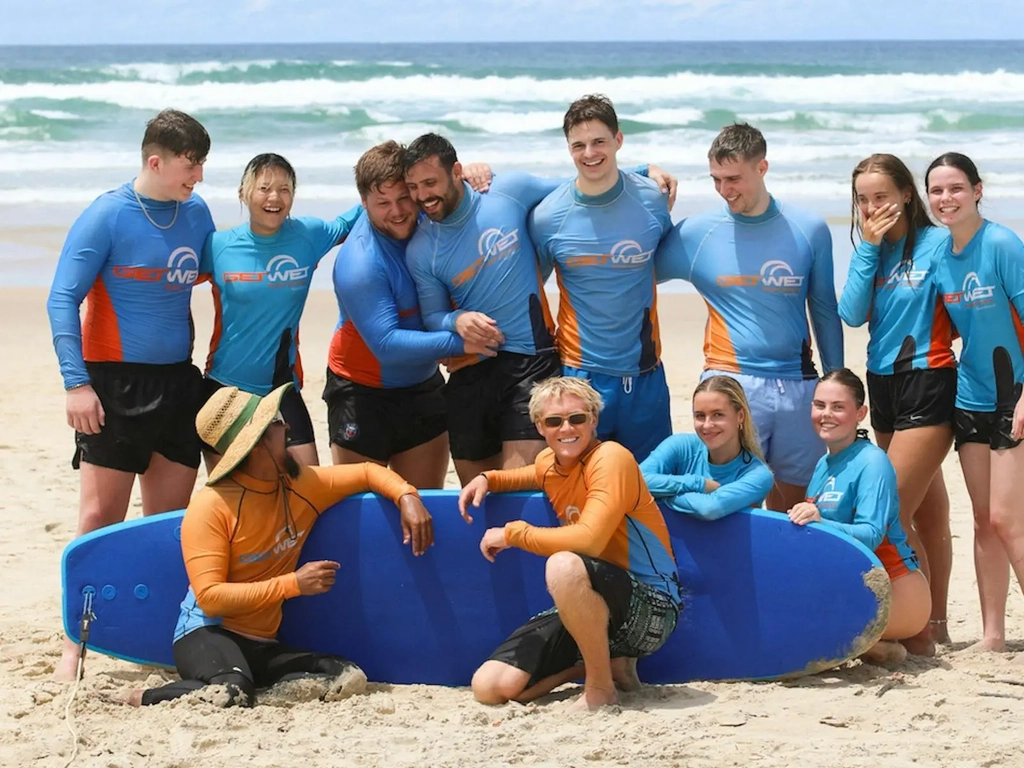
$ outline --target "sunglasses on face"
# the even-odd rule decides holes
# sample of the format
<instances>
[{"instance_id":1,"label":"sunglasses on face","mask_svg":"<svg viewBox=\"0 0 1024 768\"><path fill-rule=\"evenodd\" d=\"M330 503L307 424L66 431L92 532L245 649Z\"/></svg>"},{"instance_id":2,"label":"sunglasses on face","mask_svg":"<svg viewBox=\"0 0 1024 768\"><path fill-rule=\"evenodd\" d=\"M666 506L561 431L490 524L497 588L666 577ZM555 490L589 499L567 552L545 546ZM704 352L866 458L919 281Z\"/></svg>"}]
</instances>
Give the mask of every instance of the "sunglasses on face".
<instances>
[{"instance_id":1,"label":"sunglasses on face","mask_svg":"<svg viewBox=\"0 0 1024 768\"><path fill-rule=\"evenodd\" d=\"M563 422L568 421L571 425L578 426L586 423L589 419L590 414L579 412L570 414L567 416L556 415L544 417L541 422L548 428L557 428L562 426Z\"/></svg>"}]
</instances>

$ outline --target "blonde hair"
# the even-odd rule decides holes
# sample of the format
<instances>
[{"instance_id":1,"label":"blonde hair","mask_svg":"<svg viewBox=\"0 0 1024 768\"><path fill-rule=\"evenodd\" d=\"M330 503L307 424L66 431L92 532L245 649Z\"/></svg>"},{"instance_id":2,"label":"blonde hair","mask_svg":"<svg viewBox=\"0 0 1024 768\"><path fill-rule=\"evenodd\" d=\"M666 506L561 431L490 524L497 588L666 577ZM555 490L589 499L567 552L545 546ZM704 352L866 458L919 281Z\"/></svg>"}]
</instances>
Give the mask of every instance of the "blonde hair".
<instances>
[{"instance_id":1,"label":"blonde hair","mask_svg":"<svg viewBox=\"0 0 1024 768\"><path fill-rule=\"evenodd\" d=\"M257 182L264 172L274 169L281 169L288 180L293 195L297 185L297 178L293 167L284 157L273 153L263 153L250 160L245 169L239 187L239 198L242 203L248 205L255 190Z\"/></svg>"},{"instance_id":2,"label":"blonde hair","mask_svg":"<svg viewBox=\"0 0 1024 768\"><path fill-rule=\"evenodd\" d=\"M764 462L764 457L761 450L757 431L744 390L739 382L732 377L721 375L714 375L699 383L693 394L694 397L703 392L724 394L732 406L741 417L739 437L741 448Z\"/></svg>"},{"instance_id":3,"label":"blonde hair","mask_svg":"<svg viewBox=\"0 0 1024 768\"><path fill-rule=\"evenodd\" d=\"M604 403L600 395L586 379L571 377L555 376L533 385L529 406L529 414L532 421L537 422L542 419L542 410L549 400L571 395L580 398L584 403L589 416L596 417L603 407Z\"/></svg>"}]
</instances>

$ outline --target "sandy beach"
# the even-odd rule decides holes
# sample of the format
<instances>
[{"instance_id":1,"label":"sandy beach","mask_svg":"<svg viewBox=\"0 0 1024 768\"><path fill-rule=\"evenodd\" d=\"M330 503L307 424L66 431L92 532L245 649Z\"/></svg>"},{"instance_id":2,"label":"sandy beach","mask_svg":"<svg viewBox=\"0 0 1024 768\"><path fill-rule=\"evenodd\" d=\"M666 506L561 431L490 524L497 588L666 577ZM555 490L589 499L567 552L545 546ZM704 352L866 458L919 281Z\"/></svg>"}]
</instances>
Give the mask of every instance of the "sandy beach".
<instances>
[{"instance_id":1,"label":"sandy beach","mask_svg":"<svg viewBox=\"0 0 1024 768\"><path fill-rule=\"evenodd\" d=\"M911 659L894 681L889 670L853 662L845 668L786 683L739 683L652 687L622 697L621 704L591 715L568 712L571 689L535 704L486 707L475 703L467 689L374 685L368 694L333 704L270 696L254 710L220 710L198 696L139 710L99 702L96 693L159 683L167 674L92 654L70 716L81 740L75 765L108 768L241 765L262 766L576 766L593 765L706 767L731 766L955 766L966 768L1024 765L1019 739L1024 719L1024 688L1000 679L1024 680L1024 666L1012 663L1014 654L970 653L962 650L981 636L973 563L971 509L956 457L951 453L944 466L951 495L955 558L949 605L949 632L955 642L932 659ZM64 716L71 686L50 681L61 647L59 562L76 525L78 481L69 464L74 443L64 416L64 399L45 311L45 288L0 288L0 392L0 484L3 488L0 557L7 581L0 620L0 766L64 766L74 744ZM696 295L666 294L659 303L665 362L672 391L675 430L690 428L689 398L700 371L704 304ZM305 394L316 426L321 459L327 459L325 411L319 397L328 342L336 320L334 297L329 291L313 291L302 324ZM1009 600L1008 635L1012 651L1024 650L1024 603L1015 582ZM201 365L212 321L209 292L197 290L194 299L198 338L195 359ZM863 374L867 330L847 330L847 364ZM48 246L50 238L25 232L32 245ZM140 514L137 491L129 516Z\"/></svg>"}]
</instances>

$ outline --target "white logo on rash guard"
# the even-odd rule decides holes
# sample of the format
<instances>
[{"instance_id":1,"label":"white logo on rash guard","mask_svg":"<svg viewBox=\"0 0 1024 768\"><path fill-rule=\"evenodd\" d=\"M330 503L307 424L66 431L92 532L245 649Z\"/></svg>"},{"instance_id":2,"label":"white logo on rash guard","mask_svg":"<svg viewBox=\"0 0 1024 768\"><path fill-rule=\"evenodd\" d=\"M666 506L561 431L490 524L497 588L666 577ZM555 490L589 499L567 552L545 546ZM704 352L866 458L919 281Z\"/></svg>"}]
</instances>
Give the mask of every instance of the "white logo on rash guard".
<instances>
[{"instance_id":1,"label":"white logo on rash guard","mask_svg":"<svg viewBox=\"0 0 1024 768\"><path fill-rule=\"evenodd\" d=\"M579 508L574 505L568 505L564 511L564 517L567 524L573 524L578 521L581 513Z\"/></svg>"},{"instance_id":2,"label":"white logo on rash guard","mask_svg":"<svg viewBox=\"0 0 1024 768\"><path fill-rule=\"evenodd\" d=\"M885 278L878 279L877 285L891 290L899 286L916 287L924 283L928 274L927 270L918 270L908 269L903 263L897 263Z\"/></svg>"},{"instance_id":3,"label":"white logo on rash guard","mask_svg":"<svg viewBox=\"0 0 1024 768\"><path fill-rule=\"evenodd\" d=\"M185 287L193 285L198 278L199 270L199 260L195 252L192 248L185 246L176 249L171 253L167 263L166 281L172 285Z\"/></svg>"},{"instance_id":4,"label":"white logo on rash guard","mask_svg":"<svg viewBox=\"0 0 1024 768\"><path fill-rule=\"evenodd\" d=\"M842 491L835 491L836 483L835 477L830 477L826 483L821 493L817 496L816 503L820 508L823 505L828 505L833 508L838 505L844 495Z\"/></svg>"},{"instance_id":5,"label":"white logo on rash guard","mask_svg":"<svg viewBox=\"0 0 1024 768\"><path fill-rule=\"evenodd\" d=\"M794 274L793 270L787 262L780 260L773 260L765 263L760 272L762 285L771 290L790 292L798 291L803 285L805 278Z\"/></svg>"},{"instance_id":6,"label":"white logo on rash guard","mask_svg":"<svg viewBox=\"0 0 1024 768\"><path fill-rule=\"evenodd\" d=\"M490 228L483 231L478 240L478 251L480 256L485 259L490 258L500 259L512 254L518 248L519 238L517 227L505 235L499 228Z\"/></svg>"},{"instance_id":7,"label":"white logo on rash guard","mask_svg":"<svg viewBox=\"0 0 1024 768\"><path fill-rule=\"evenodd\" d=\"M289 284L305 281L309 275L310 267L300 267L296 259L290 255L282 254L273 257L267 264L266 273L268 284Z\"/></svg>"},{"instance_id":8,"label":"white logo on rash guard","mask_svg":"<svg viewBox=\"0 0 1024 768\"><path fill-rule=\"evenodd\" d=\"M994 292L994 286L982 286L977 273L972 271L966 275L962 288L963 301L967 303L981 302L992 299Z\"/></svg>"},{"instance_id":9,"label":"white logo on rash guard","mask_svg":"<svg viewBox=\"0 0 1024 768\"><path fill-rule=\"evenodd\" d=\"M653 254L653 250L644 251L640 244L634 240L624 240L617 243L610 249L609 260L612 265L635 265L647 263L651 260Z\"/></svg>"}]
</instances>

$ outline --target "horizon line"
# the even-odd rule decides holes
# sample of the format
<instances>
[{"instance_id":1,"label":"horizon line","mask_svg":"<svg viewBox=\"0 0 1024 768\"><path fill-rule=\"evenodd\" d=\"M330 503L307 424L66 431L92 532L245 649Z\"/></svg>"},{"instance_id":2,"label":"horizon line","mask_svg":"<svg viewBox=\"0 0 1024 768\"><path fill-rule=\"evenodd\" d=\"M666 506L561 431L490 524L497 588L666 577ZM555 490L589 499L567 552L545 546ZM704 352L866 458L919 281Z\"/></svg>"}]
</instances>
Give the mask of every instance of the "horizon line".
<instances>
[{"instance_id":1,"label":"horizon line","mask_svg":"<svg viewBox=\"0 0 1024 768\"><path fill-rule=\"evenodd\" d=\"M653 39L579 40L566 39L500 40L485 39L477 40L377 40L373 41L359 40L278 40L174 42L126 41L95 43L68 42L0 43L0 48L47 48L60 47L89 48L143 46L178 47L270 45L350 45L354 46L397 45L417 46L486 44L491 45L546 45L569 44L600 45L692 43L717 45L723 44L780 43L854 43L875 44L880 42L891 43L1024 43L1024 37L1014 38L994 38L982 37L960 38L931 37L923 38L791 38L772 37L755 39L734 39L730 40L690 38Z\"/></svg>"}]
</instances>

